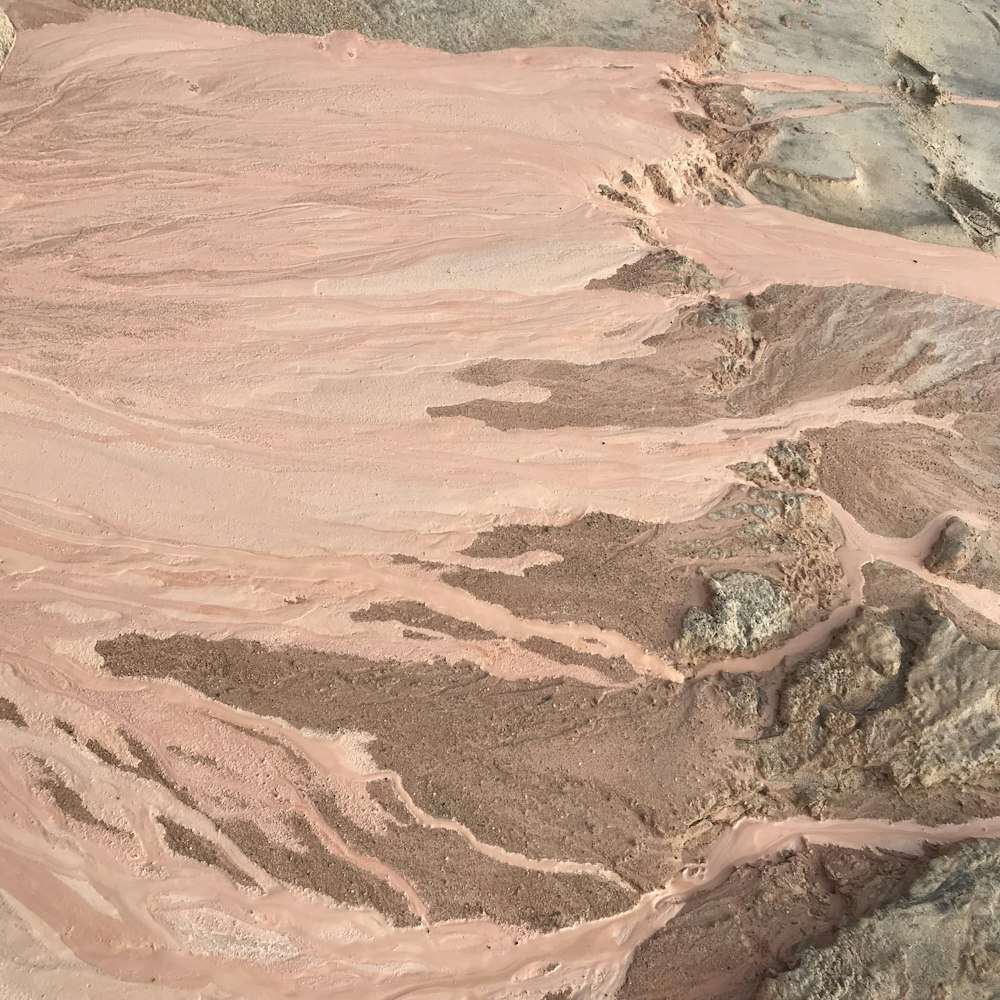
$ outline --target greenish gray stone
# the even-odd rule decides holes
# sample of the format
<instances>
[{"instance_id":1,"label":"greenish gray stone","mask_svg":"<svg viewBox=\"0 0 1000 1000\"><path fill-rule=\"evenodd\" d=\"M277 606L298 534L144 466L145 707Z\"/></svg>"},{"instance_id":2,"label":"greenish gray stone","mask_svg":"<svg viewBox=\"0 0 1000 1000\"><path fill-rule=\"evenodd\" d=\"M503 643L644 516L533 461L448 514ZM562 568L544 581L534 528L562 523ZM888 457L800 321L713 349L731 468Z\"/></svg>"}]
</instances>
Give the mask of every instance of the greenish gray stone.
<instances>
[{"instance_id":1,"label":"greenish gray stone","mask_svg":"<svg viewBox=\"0 0 1000 1000\"><path fill-rule=\"evenodd\" d=\"M741 571L735 571L714 576L708 580L710 599L708 611L693 606L685 613L680 637L677 642L677 648L693 652L716 652L740 654L756 651L769 641L788 632L792 619L792 610L788 598L781 587L763 575Z\"/></svg>"}]
</instances>

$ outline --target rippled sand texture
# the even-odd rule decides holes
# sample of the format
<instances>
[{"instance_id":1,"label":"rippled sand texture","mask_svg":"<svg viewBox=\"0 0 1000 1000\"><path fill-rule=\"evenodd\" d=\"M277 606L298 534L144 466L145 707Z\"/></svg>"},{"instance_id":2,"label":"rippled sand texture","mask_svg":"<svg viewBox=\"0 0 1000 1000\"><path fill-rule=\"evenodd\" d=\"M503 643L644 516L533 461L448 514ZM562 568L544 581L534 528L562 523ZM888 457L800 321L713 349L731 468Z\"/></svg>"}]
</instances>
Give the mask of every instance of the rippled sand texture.
<instances>
[{"instance_id":1,"label":"rippled sand texture","mask_svg":"<svg viewBox=\"0 0 1000 1000\"><path fill-rule=\"evenodd\" d=\"M918 240L979 248L992 253L1000 251L1000 187L995 166L1000 153L1000 88L994 66L1000 38L1000 12L994 0L930 0L917 4L904 0L649 0L450 0L203 0L83 0L91 5L116 10L151 7L272 32L322 33L345 29L454 52L555 45L686 53L691 61L684 76L700 84L700 107L680 118L693 133L707 139L708 153L761 201L848 226L874 229ZM64 10L80 10L68 0L43 0Z\"/></svg>"},{"instance_id":2,"label":"rippled sand texture","mask_svg":"<svg viewBox=\"0 0 1000 1000\"><path fill-rule=\"evenodd\" d=\"M1000 289L995 258L975 247L914 242L765 205L689 116L707 117L705 22L677 55L546 48L454 56L351 35L271 36L158 12L107 13L20 2L10 8L18 33L0 78L2 484L0 501L0 996L130 998L545 998L814 996L869 947L945 896L956 938L972 906L989 912L1000 822L1000 542L999 537ZM972 959L950 975L971 998L996 985ZM802 96L802 78L773 72L766 91ZM938 996L931 968L907 996Z\"/></svg>"}]
</instances>

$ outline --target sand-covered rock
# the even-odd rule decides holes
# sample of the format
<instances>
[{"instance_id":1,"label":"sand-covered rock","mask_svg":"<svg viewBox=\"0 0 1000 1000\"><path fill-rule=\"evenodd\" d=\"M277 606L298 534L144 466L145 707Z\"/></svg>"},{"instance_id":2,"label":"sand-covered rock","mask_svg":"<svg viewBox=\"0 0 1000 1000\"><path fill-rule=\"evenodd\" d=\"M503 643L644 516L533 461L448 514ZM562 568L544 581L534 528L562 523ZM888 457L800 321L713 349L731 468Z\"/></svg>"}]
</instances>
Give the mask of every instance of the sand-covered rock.
<instances>
[{"instance_id":1,"label":"sand-covered rock","mask_svg":"<svg viewBox=\"0 0 1000 1000\"><path fill-rule=\"evenodd\" d=\"M754 1000L943 1000L976 1000L997 995L1000 990L1000 966L995 958L1000 948L1000 844L992 840L972 841L932 861L901 898L882 907L853 926L841 931L832 946L807 950L796 967L765 982L754 995Z\"/></svg>"},{"instance_id":2,"label":"sand-covered rock","mask_svg":"<svg viewBox=\"0 0 1000 1000\"><path fill-rule=\"evenodd\" d=\"M0 7L0 67L1 69L15 41L15 28L4 10Z\"/></svg>"},{"instance_id":3,"label":"sand-covered rock","mask_svg":"<svg viewBox=\"0 0 1000 1000\"><path fill-rule=\"evenodd\" d=\"M731 72L766 71L841 80L869 88L866 94L837 93L835 83L775 95L772 88L734 88L720 102L717 83L708 83L702 102L706 117L688 116L685 122L759 199L843 225L877 229L912 239L969 246L996 253L1000 236L1000 186L989 162L998 120L996 83L986 68L994 58L998 35L996 10L988 0L957 6L944 0L917 6L868 0L804 6L789 0L735 0L718 21L711 64ZM812 118L810 109L835 101L837 113ZM736 108L742 126L738 139L730 134Z\"/></svg>"},{"instance_id":4,"label":"sand-covered rock","mask_svg":"<svg viewBox=\"0 0 1000 1000\"><path fill-rule=\"evenodd\" d=\"M691 607L685 615L677 644L679 648L692 651L737 654L751 653L788 630L792 620L791 605L786 595L775 582L759 574L736 571L708 578L709 604L707 609Z\"/></svg>"},{"instance_id":5,"label":"sand-covered rock","mask_svg":"<svg viewBox=\"0 0 1000 1000\"><path fill-rule=\"evenodd\" d=\"M959 517L951 517L945 524L924 561L925 567L933 573L976 586L993 590L1000 590L1000 544L994 532L977 530Z\"/></svg>"},{"instance_id":6,"label":"sand-covered rock","mask_svg":"<svg viewBox=\"0 0 1000 1000\"><path fill-rule=\"evenodd\" d=\"M973 557L978 541L977 533L961 518L953 517L947 521L924 562L925 567L932 572L949 576L953 576L964 569Z\"/></svg>"}]
</instances>

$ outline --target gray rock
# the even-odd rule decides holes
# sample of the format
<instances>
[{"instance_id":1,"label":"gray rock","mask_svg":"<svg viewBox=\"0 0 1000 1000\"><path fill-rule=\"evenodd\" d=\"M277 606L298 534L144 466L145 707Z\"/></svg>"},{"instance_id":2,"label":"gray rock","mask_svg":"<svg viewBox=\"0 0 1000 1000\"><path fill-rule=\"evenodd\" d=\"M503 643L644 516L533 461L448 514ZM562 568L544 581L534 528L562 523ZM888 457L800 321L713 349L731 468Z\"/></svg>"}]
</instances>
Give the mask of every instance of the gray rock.
<instances>
[{"instance_id":1,"label":"gray rock","mask_svg":"<svg viewBox=\"0 0 1000 1000\"><path fill-rule=\"evenodd\" d=\"M948 520L924 561L924 565L929 571L949 577L967 566L975 551L977 538L975 531L959 517L953 517Z\"/></svg>"},{"instance_id":2,"label":"gray rock","mask_svg":"<svg viewBox=\"0 0 1000 1000\"><path fill-rule=\"evenodd\" d=\"M904 896L840 933L832 947L807 949L798 966L765 982L755 994L755 1000L995 1000L1000 994L1000 843L991 839L966 842L948 855L935 859Z\"/></svg>"},{"instance_id":3,"label":"gray rock","mask_svg":"<svg viewBox=\"0 0 1000 1000\"><path fill-rule=\"evenodd\" d=\"M15 37L15 30L10 20L4 11L0 8L0 67L1 69L14 43Z\"/></svg>"},{"instance_id":4,"label":"gray rock","mask_svg":"<svg viewBox=\"0 0 1000 1000\"><path fill-rule=\"evenodd\" d=\"M685 615L677 648L694 652L721 652L735 654L754 652L773 639L785 635L791 626L792 612L790 603L782 588L764 576L754 573L736 571L717 575L709 579L710 602L708 611L692 606Z\"/></svg>"},{"instance_id":5,"label":"gray rock","mask_svg":"<svg viewBox=\"0 0 1000 1000\"><path fill-rule=\"evenodd\" d=\"M800 487L813 487L817 486L816 466L821 452L817 444L807 441L798 443L783 439L767 450L766 454L778 476L790 485Z\"/></svg>"}]
</instances>

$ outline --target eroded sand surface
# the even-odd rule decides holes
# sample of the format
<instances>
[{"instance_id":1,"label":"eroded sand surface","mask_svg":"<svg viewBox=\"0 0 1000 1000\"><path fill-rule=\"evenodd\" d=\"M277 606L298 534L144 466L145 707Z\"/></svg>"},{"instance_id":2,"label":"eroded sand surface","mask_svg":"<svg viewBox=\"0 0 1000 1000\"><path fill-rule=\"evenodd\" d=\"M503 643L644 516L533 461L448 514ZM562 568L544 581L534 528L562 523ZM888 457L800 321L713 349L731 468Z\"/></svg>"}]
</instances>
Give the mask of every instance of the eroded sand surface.
<instances>
[{"instance_id":1,"label":"eroded sand surface","mask_svg":"<svg viewBox=\"0 0 1000 1000\"><path fill-rule=\"evenodd\" d=\"M772 192L777 174L755 167L807 101L867 101L881 109L928 95L827 64L775 49L769 20L739 12L676 8L690 31L662 53L552 47L454 55L348 33L273 36L155 11L87 12L68 3L17 0L0 26L0 209L5 227L0 295L3 479L0 488L0 996L248 1000L327 997L555 1000L836 997L847 972L883 965L850 996L974 997L997 991L996 837L1000 837L1000 280L993 246L952 213L936 228L856 223ZM945 932L919 969L892 964L940 920ZM941 86L986 110L993 98L956 70ZM786 116L762 121L762 93Z\"/></svg>"}]
</instances>

